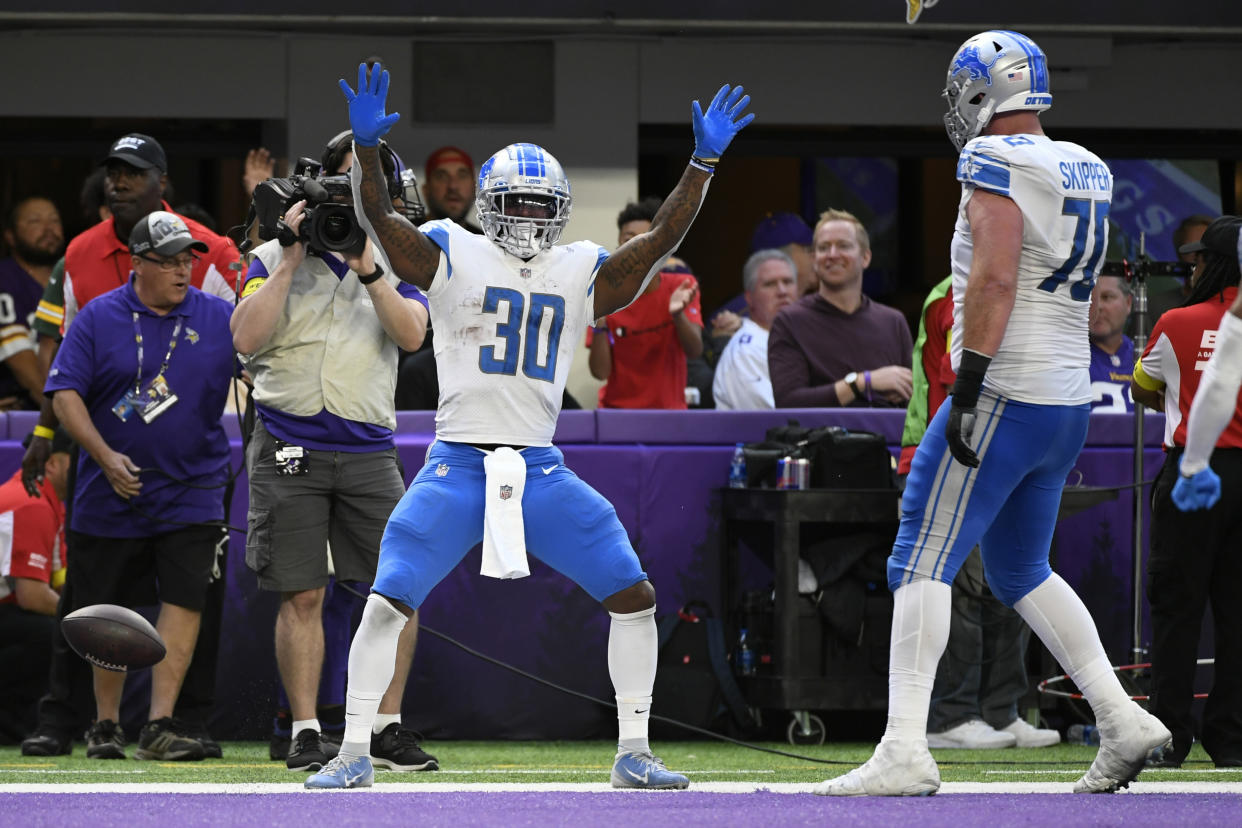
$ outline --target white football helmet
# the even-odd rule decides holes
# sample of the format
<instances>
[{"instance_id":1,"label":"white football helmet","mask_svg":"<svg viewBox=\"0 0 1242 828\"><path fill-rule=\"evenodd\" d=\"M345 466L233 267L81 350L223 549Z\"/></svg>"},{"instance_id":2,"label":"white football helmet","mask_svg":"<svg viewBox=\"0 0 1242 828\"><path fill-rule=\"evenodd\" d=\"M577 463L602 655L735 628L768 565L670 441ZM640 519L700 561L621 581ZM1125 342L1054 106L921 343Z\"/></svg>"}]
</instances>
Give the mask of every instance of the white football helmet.
<instances>
[{"instance_id":1,"label":"white football helmet","mask_svg":"<svg viewBox=\"0 0 1242 828\"><path fill-rule=\"evenodd\" d=\"M554 245L559 239L568 221L572 202L569 182L559 162L541 147L528 143L516 143L508 146L493 155L480 168L476 200L476 206L481 226L487 238L515 256L529 258Z\"/></svg>"},{"instance_id":2,"label":"white football helmet","mask_svg":"<svg viewBox=\"0 0 1242 828\"><path fill-rule=\"evenodd\" d=\"M950 108L943 120L950 139L959 151L971 140L979 135L996 114L1018 110L1044 111L1052 105L1046 57L1040 48L1026 36L1013 31L993 30L976 35L967 40L954 55L947 73L947 84L942 93Z\"/></svg>"}]
</instances>

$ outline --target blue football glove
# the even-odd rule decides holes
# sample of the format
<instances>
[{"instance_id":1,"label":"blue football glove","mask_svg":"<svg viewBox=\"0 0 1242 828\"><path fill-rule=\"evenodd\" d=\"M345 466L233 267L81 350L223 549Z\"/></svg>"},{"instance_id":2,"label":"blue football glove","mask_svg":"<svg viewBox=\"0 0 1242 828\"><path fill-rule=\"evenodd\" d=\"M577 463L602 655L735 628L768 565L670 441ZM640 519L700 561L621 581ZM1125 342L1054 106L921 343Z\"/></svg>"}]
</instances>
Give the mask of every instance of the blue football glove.
<instances>
[{"instance_id":1,"label":"blue football glove","mask_svg":"<svg viewBox=\"0 0 1242 828\"><path fill-rule=\"evenodd\" d=\"M704 114L697 99L692 102L693 131L695 138L694 157L709 164L715 164L736 134L754 119L754 113L739 117L750 101L749 95L743 97L743 86L732 87L727 84L720 88Z\"/></svg>"},{"instance_id":2,"label":"blue football glove","mask_svg":"<svg viewBox=\"0 0 1242 828\"><path fill-rule=\"evenodd\" d=\"M338 81L347 101L351 128L354 140L360 146L377 146L380 140L400 118L399 113L385 114L385 106L389 83L389 74L376 62L368 80L366 63L360 63L358 71L358 91L356 95L344 78Z\"/></svg>"},{"instance_id":3,"label":"blue football glove","mask_svg":"<svg viewBox=\"0 0 1242 828\"><path fill-rule=\"evenodd\" d=\"M1219 477L1209 466L1189 477L1180 475L1172 491L1171 497L1177 507L1182 511L1189 511L1210 509L1219 501L1221 493L1221 485Z\"/></svg>"}]
</instances>

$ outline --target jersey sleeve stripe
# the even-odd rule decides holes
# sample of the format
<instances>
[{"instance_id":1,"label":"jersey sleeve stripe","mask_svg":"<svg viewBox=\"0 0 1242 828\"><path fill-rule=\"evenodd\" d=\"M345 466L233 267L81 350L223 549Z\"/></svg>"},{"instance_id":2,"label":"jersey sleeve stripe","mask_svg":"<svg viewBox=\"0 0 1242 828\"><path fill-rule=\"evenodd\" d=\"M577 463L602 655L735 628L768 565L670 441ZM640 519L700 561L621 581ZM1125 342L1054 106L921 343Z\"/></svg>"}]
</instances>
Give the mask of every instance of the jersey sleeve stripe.
<instances>
[{"instance_id":1,"label":"jersey sleeve stripe","mask_svg":"<svg viewBox=\"0 0 1242 828\"><path fill-rule=\"evenodd\" d=\"M446 281L451 279L453 266L450 254L450 242L448 230L444 226L433 223L425 225L421 228L422 232L444 252L447 263Z\"/></svg>"},{"instance_id":2,"label":"jersey sleeve stripe","mask_svg":"<svg viewBox=\"0 0 1242 828\"><path fill-rule=\"evenodd\" d=\"M960 182L972 184L998 194L1008 196L1010 187L1010 168L1005 160L979 153L970 151L963 152L958 165L957 177Z\"/></svg>"}]
</instances>

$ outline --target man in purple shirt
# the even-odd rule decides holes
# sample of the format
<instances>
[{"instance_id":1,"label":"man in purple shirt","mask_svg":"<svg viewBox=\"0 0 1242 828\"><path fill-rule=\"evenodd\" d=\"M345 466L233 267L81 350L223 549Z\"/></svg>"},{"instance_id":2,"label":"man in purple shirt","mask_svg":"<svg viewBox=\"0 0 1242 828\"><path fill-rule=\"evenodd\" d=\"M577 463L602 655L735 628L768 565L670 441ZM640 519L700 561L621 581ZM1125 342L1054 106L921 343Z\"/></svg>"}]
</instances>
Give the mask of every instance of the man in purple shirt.
<instances>
[{"instance_id":1,"label":"man in purple shirt","mask_svg":"<svg viewBox=\"0 0 1242 828\"><path fill-rule=\"evenodd\" d=\"M4 216L3 238L12 257L0 260L0 409L38 409L41 401L46 369L41 369L36 352L32 322L53 268L64 251L64 234L58 210L50 200L36 195L18 201Z\"/></svg>"},{"instance_id":2,"label":"man in purple shirt","mask_svg":"<svg viewBox=\"0 0 1242 828\"><path fill-rule=\"evenodd\" d=\"M1092 412L1132 412L1134 407L1130 386L1134 363L1134 343L1124 332L1132 306L1132 297L1128 283L1120 276L1100 275L1092 291L1089 324L1090 352L1090 374L1092 393Z\"/></svg>"},{"instance_id":3,"label":"man in purple shirt","mask_svg":"<svg viewBox=\"0 0 1242 828\"><path fill-rule=\"evenodd\" d=\"M772 325L768 345L768 362L776 408L849 406L905 406L912 393L911 365L913 344L908 324L900 312L872 301L862 292L863 272L872 259L867 231L856 217L846 211L830 210L823 213L814 231L814 269L819 282L818 290L780 311Z\"/></svg>"},{"instance_id":4,"label":"man in purple shirt","mask_svg":"<svg viewBox=\"0 0 1242 828\"><path fill-rule=\"evenodd\" d=\"M367 238L361 250L315 250L305 241L306 201L299 201L287 209L282 219L290 232L257 247L231 322L234 343L253 379L256 420L246 453L250 490L247 565L257 573L260 587L282 595L276 622L276 661L290 707L292 741L285 763L290 770L317 771L336 754L336 745L323 738L316 705L326 651L322 618L329 577L328 543L335 581L369 585L375 578L380 543L387 520L405 490L393 436L398 348L416 352L424 339L428 320L427 301L418 289L388 273L382 253ZM400 722L401 701L414 650L418 616L402 630L397 669L380 705L371 751L376 764L397 771L436 770L436 759L421 750L414 732ZM321 161L325 175L347 172L352 164L352 133L345 131L328 142ZM389 193L398 209L405 209L400 159L384 144Z\"/></svg>"},{"instance_id":5,"label":"man in purple shirt","mask_svg":"<svg viewBox=\"0 0 1242 828\"><path fill-rule=\"evenodd\" d=\"M216 549L222 541L223 489L228 479L228 441L221 422L235 364L228 325L230 305L189 285L196 251L207 252L177 215L157 210L140 220L129 236L132 272L129 283L91 301L74 320L58 352L45 387L62 425L82 447L68 539L74 551L68 574L75 608L101 603L147 603L145 583L154 574L161 608L156 625L168 653L152 670L150 716L139 736L136 758L167 761L204 759L204 745L185 735L171 716L194 648ZM124 758L125 737L118 723L125 674L93 668L97 716L87 735L87 758Z\"/></svg>"}]
</instances>

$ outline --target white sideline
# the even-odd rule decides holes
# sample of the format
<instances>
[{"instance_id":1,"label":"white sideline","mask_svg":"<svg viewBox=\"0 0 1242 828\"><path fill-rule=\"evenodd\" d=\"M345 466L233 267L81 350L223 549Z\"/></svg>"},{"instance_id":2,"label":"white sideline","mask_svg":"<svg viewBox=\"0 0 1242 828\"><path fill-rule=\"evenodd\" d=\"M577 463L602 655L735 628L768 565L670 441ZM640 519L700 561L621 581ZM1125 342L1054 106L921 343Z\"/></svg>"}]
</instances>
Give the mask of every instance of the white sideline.
<instances>
[{"instance_id":1,"label":"white sideline","mask_svg":"<svg viewBox=\"0 0 1242 828\"><path fill-rule=\"evenodd\" d=\"M16 783L0 785L0 794L288 794L311 793L322 796L336 794L331 791L306 791L300 783L77 783L42 784ZM437 782L417 783L381 783L373 787L341 792L345 795L408 793L458 793L463 792L508 793L515 792L640 793L632 790L615 790L606 783L462 783ZM989 793L998 794L1071 794L1071 782L1062 782L949 782L942 785L940 795ZM1242 782L1217 782L1199 781L1169 782L1134 782L1128 790L1128 794L1208 794L1221 793L1242 794ZM815 783L695 782L690 791L723 794L744 794L762 791L789 794L809 794ZM659 792L672 797L676 791Z\"/></svg>"}]
</instances>

